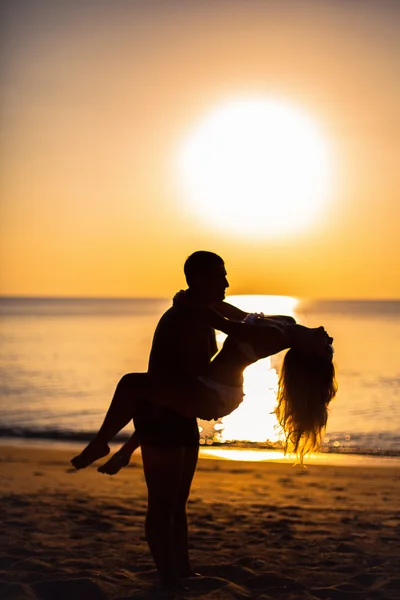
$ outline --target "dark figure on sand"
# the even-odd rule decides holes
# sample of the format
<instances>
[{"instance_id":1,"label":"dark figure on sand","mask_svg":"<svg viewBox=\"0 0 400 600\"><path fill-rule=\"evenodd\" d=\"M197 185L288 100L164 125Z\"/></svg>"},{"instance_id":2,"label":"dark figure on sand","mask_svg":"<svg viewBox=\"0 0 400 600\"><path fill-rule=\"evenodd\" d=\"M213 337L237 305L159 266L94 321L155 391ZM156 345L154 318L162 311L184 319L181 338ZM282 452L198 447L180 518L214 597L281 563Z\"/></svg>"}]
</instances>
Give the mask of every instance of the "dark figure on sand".
<instances>
[{"instance_id":1,"label":"dark figure on sand","mask_svg":"<svg viewBox=\"0 0 400 600\"><path fill-rule=\"evenodd\" d=\"M166 584L179 584L182 578L196 576L189 559L186 506L198 457L199 435L196 417L207 419L219 418L233 411L243 399L243 370L252 362L291 347L285 358L281 374L276 415L285 432L287 442L300 456L317 447L327 419L327 407L336 392L332 359L332 340L323 328L311 329L298 325L290 317L267 317L251 316L223 302L228 285L224 263L218 255L206 252L195 252L185 262L185 273L189 288L162 317L156 330L147 373L134 373L126 375L120 380L104 422L95 438L71 463L77 468L83 468L109 453L108 442L134 417L136 433L120 452L128 459L139 442L142 448L143 467L148 491L148 509L146 519L147 540L162 582ZM225 332L228 336L221 351L210 361L217 350L214 328Z\"/></svg>"}]
</instances>

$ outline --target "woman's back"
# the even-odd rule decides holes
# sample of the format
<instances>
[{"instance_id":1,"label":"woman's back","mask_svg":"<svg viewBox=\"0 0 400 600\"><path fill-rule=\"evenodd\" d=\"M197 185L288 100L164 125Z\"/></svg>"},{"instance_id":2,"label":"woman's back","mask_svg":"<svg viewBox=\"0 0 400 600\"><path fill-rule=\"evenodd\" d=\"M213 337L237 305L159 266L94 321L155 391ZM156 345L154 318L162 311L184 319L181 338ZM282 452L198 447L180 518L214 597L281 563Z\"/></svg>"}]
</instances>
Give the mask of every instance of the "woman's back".
<instances>
[{"instance_id":1,"label":"woman's back","mask_svg":"<svg viewBox=\"0 0 400 600\"><path fill-rule=\"evenodd\" d=\"M253 361L244 352L242 348L243 343L238 341L229 335L224 342L223 347L210 364L207 370L207 376L217 382L233 386L239 386L243 384L243 371L247 366L256 360L255 356ZM245 345L251 349L250 344Z\"/></svg>"}]
</instances>

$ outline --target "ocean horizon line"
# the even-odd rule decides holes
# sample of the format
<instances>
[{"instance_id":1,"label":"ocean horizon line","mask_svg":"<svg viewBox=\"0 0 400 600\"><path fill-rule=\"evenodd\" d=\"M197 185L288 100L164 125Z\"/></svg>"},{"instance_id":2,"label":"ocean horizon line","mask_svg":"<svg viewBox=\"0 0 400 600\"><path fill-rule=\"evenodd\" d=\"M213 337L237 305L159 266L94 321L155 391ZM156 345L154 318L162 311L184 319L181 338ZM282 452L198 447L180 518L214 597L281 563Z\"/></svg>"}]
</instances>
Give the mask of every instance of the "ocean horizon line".
<instances>
[{"instance_id":1,"label":"ocean horizon line","mask_svg":"<svg viewBox=\"0 0 400 600\"><path fill-rule=\"evenodd\" d=\"M94 301L98 300L111 301L124 300L163 301L171 299L171 297L163 296L83 296L43 295L18 295L0 294L0 300L85 300ZM316 297L298 296L294 294L253 293L244 294L244 293L227 294L227 299L231 296L252 296L289 297L294 298L299 301L324 302L400 302L400 297L381 298L379 297L370 298L356 297Z\"/></svg>"}]
</instances>

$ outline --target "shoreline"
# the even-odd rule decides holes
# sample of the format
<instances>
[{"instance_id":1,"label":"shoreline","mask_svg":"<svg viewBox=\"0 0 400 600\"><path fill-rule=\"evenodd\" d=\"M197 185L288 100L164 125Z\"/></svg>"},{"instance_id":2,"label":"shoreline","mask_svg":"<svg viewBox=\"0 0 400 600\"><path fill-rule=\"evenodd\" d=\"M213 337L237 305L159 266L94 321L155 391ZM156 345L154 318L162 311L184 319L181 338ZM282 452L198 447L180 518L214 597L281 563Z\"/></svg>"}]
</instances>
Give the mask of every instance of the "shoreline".
<instances>
[{"instance_id":1,"label":"shoreline","mask_svg":"<svg viewBox=\"0 0 400 600\"><path fill-rule=\"evenodd\" d=\"M285 455L281 450L250 447L238 444L232 444L222 445L200 445L200 457L206 459L225 460L237 462L276 462L296 466L296 459L294 455ZM346 466L353 467L385 467L400 468L400 456L372 453L368 454L353 452L326 452L322 451L306 457L304 462L305 466L318 465ZM0 438L0 456L3 448L32 448L65 451L78 452L84 448L87 442L83 441L24 438ZM118 440L109 444L113 453L123 442Z\"/></svg>"}]
</instances>

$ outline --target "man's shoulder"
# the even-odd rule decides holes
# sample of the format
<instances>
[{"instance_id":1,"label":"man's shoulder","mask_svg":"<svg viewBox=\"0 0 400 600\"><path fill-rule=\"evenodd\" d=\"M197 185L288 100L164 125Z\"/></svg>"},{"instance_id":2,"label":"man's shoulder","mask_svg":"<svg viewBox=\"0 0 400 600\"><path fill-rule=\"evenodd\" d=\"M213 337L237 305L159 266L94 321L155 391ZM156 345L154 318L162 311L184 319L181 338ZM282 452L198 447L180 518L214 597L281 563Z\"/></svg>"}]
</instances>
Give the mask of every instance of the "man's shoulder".
<instances>
[{"instance_id":1,"label":"man's shoulder","mask_svg":"<svg viewBox=\"0 0 400 600\"><path fill-rule=\"evenodd\" d=\"M186 325L190 319L189 318L189 314L184 310L176 306L172 306L162 315L159 321L157 326L157 330L169 328L174 328Z\"/></svg>"},{"instance_id":2,"label":"man's shoulder","mask_svg":"<svg viewBox=\"0 0 400 600\"><path fill-rule=\"evenodd\" d=\"M159 323L163 322L164 323L179 321L179 320L187 318L187 316L186 311L185 311L178 307L173 305L168 309L164 312L159 321Z\"/></svg>"}]
</instances>

